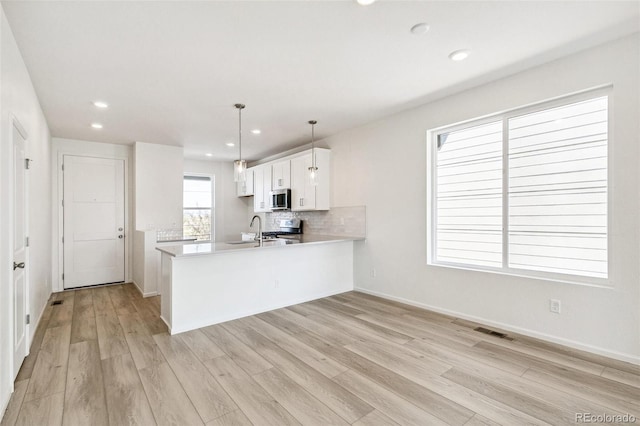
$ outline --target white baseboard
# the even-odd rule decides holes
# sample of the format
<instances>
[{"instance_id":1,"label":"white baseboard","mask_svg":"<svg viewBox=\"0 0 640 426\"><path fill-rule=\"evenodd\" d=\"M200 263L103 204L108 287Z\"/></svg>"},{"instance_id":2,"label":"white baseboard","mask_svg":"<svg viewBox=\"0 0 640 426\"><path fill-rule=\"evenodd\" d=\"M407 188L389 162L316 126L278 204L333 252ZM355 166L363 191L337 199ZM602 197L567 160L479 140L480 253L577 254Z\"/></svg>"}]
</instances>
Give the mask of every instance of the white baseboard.
<instances>
[{"instance_id":1,"label":"white baseboard","mask_svg":"<svg viewBox=\"0 0 640 426\"><path fill-rule=\"evenodd\" d=\"M133 280L129 281L134 284L135 287L142 296L144 297L144 294L142 290L138 284Z\"/></svg>"},{"instance_id":2,"label":"white baseboard","mask_svg":"<svg viewBox=\"0 0 640 426\"><path fill-rule=\"evenodd\" d=\"M29 335L27 345L27 357L30 353L30 348L33 342L34 337L36 331L39 324L42 319L44 311L48 305L51 295L51 293L43 305L36 319L32 317L31 324L28 325L29 329ZM5 413L7 408L10 401L11 396L15 390L13 385L14 383L12 379L11 384L11 389L8 395L9 398L5 401L0 401L0 419L2 419Z\"/></svg>"},{"instance_id":3,"label":"white baseboard","mask_svg":"<svg viewBox=\"0 0 640 426\"><path fill-rule=\"evenodd\" d=\"M395 296L380 292L374 291L364 288L357 287L353 290L395 301L443 314L480 323L486 325L521 334L530 337L561 345L618 360L640 365L640 356L613 351L603 348L586 344L576 341L555 336L544 333L483 318L458 312Z\"/></svg>"},{"instance_id":4,"label":"white baseboard","mask_svg":"<svg viewBox=\"0 0 640 426\"><path fill-rule=\"evenodd\" d=\"M35 320L32 318L29 325L29 338L27 351L27 355L31 354L30 353L30 348L33 342L34 337L38 326L43 316L44 311L48 305L51 295L51 293L43 305L38 316Z\"/></svg>"},{"instance_id":5,"label":"white baseboard","mask_svg":"<svg viewBox=\"0 0 640 426\"><path fill-rule=\"evenodd\" d=\"M158 295L158 292L156 291L152 292L144 293L140 287L135 281L132 280L129 282L133 283L136 288L143 297L144 298L152 297Z\"/></svg>"}]
</instances>

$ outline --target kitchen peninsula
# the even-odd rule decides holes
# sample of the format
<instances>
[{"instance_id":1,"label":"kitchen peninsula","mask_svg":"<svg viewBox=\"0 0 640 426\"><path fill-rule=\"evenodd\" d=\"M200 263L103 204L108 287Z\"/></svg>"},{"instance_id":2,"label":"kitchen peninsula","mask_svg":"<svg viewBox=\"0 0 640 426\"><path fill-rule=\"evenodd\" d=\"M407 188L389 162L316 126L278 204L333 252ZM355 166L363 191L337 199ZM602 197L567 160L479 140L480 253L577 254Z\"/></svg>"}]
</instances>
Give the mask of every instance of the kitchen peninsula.
<instances>
[{"instance_id":1,"label":"kitchen peninsula","mask_svg":"<svg viewBox=\"0 0 640 426\"><path fill-rule=\"evenodd\" d=\"M170 333L174 334L348 291L353 290L353 247L361 238L309 235L302 235L297 239L281 239L265 242L263 246L256 242L212 243L188 244L156 248L162 253L160 282L161 302L161 317L169 327Z\"/></svg>"}]
</instances>

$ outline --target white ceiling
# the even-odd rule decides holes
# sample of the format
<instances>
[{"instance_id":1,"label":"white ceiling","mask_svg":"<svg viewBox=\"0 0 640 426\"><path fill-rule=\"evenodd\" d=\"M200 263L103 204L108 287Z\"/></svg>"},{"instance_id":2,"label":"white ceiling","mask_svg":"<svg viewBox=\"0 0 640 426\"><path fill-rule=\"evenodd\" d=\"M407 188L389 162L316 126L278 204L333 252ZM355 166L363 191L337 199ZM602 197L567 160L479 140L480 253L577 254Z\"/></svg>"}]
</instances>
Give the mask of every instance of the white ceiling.
<instances>
[{"instance_id":1,"label":"white ceiling","mask_svg":"<svg viewBox=\"0 0 640 426\"><path fill-rule=\"evenodd\" d=\"M224 145L237 139L237 112L232 106L239 101L248 105L243 113L243 155L252 160L310 142L309 119L317 119L316 134L319 139L463 89L639 30L639 2L529 1L379 1L366 8L349 1L213 1L187 2L1 1L31 76L53 136L66 138L125 144L136 141L183 146L187 157L204 159L208 151L217 159L233 160L238 150ZM464 48L472 49L470 58L457 64L446 57L451 51ZM418 22L428 22L430 31L420 37L408 32ZM107 110L97 110L91 103L101 99L111 104ZM93 121L105 124L101 131L89 126ZM256 127L263 131L259 137L248 132Z\"/></svg>"}]
</instances>

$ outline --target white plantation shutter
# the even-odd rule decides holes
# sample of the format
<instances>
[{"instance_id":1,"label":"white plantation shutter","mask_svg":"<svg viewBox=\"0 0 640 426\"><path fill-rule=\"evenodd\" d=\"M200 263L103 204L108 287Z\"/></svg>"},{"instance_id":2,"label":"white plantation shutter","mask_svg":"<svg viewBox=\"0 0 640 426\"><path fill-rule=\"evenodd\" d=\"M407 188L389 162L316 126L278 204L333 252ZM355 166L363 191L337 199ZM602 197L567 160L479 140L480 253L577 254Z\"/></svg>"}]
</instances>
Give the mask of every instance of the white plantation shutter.
<instances>
[{"instance_id":1,"label":"white plantation shutter","mask_svg":"<svg viewBox=\"0 0 640 426\"><path fill-rule=\"evenodd\" d=\"M608 102L607 95L584 100L568 100L564 105L521 109L496 117L493 122L472 123L434 133L432 187L433 193L431 262L521 273L532 271L534 276L562 274L578 277L608 278L607 210Z\"/></svg>"},{"instance_id":2,"label":"white plantation shutter","mask_svg":"<svg viewBox=\"0 0 640 426\"><path fill-rule=\"evenodd\" d=\"M493 267L502 267L502 122L498 121L448 133L440 133L438 141L436 189L437 220L436 233L436 257L438 261Z\"/></svg>"},{"instance_id":3,"label":"white plantation shutter","mask_svg":"<svg viewBox=\"0 0 640 426\"><path fill-rule=\"evenodd\" d=\"M509 134L509 267L607 278L607 98L603 97L508 119Z\"/></svg>"}]
</instances>

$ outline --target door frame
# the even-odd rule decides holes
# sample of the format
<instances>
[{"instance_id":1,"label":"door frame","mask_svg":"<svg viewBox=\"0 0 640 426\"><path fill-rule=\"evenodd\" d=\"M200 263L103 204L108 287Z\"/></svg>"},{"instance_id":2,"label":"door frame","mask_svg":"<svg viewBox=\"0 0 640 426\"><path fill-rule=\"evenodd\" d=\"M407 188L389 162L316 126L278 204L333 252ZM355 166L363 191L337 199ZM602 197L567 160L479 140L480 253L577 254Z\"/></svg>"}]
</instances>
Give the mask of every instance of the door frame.
<instances>
[{"instance_id":1,"label":"door frame","mask_svg":"<svg viewBox=\"0 0 640 426\"><path fill-rule=\"evenodd\" d=\"M65 155L81 157L115 160L120 160L124 161L124 195L125 251L124 255L125 265L124 277L126 282L131 282L131 262L130 255L132 252L132 247L134 231L130 220L129 207L130 192L129 189L129 158L122 156L114 156L85 154L74 151L59 151L56 165L57 183L57 210L58 214L57 235L58 267L58 274L52 280L54 292L64 291L62 276L64 269L64 249L62 241L62 237L64 234L64 213L62 203L64 195L63 171L62 167Z\"/></svg>"},{"instance_id":2,"label":"door frame","mask_svg":"<svg viewBox=\"0 0 640 426\"><path fill-rule=\"evenodd\" d=\"M10 178L9 217L10 228L9 239L10 255L13 260L14 235L16 219L14 215L15 184L14 179L15 174L14 149L14 138L16 130L24 140L25 159L28 158L28 134L15 115L10 113L10 135L11 155ZM15 303L14 282L14 274L12 269L10 272L10 297L9 318L11 324L10 335L11 348L10 357L10 365L12 369L12 383L17 376L19 371L13 371L15 362L14 358L15 352L15 338L14 334L15 326L15 316L14 307ZM29 299L30 295L30 248L28 244L25 248L25 266L24 270L25 278L25 315L31 315ZM25 170L24 183L25 202L24 209L24 226L25 234L29 237L29 174ZM31 324L25 324L25 356L28 356L30 352L31 336Z\"/></svg>"}]
</instances>

